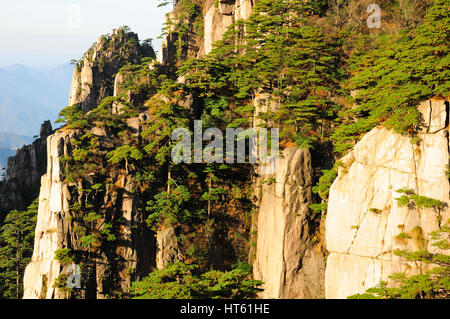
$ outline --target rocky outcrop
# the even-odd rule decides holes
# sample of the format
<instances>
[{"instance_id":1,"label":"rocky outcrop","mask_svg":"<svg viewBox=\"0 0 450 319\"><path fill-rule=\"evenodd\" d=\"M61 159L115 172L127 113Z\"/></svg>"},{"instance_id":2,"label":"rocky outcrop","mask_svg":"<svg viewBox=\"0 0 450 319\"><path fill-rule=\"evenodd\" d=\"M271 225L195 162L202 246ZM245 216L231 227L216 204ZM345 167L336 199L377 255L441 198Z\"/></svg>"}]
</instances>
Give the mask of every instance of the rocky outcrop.
<instances>
[{"instance_id":1,"label":"rocky outcrop","mask_svg":"<svg viewBox=\"0 0 450 319\"><path fill-rule=\"evenodd\" d=\"M155 263L155 241L153 236L146 226L142 212L138 208L139 194L135 193L136 184L132 177L119 174L113 178L110 186L106 186L105 192L100 196L93 196L97 206L104 210L104 218L98 221L97 227L101 227L106 221L121 220L117 235L117 241L112 245L86 249L80 245L80 235L77 230L80 226L76 210L71 207L83 197L82 188L89 188L89 179L81 184L75 184L67 183L64 178L64 169L61 159L71 154L70 140L76 138L77 131L66 131L62 130L48 137L48 156L47 173L42 177L39 203L38 218L35 233L34 249L32 259L25 272L24 281L24 298L66 298L71 297L66 292L54 287L66 269L55 258L55 251L64 248L68 248L82 253L75 262L85 263L81 281L82 287L81 292L81 298L106 298L120 294L126 295L131 282L145 275ZM106 146L111 144L110 140L101 133L99 137ZM115 187L120 188L118 192Z\"/></svg>"},{"instance_id":2,"label":"rocky outcrop","mask_svg":"<svg viewBox=\"0 0 450 319\"><path fill-rule=\"evenodd\" d=\"M58 292L53 285L60 272L60 263L54 259L54 254L56 250L62 248L62 241L63 234L59 233L64 227L62 226L65 221L63 217L65 213L69 213L69 201L70 197L67 186L62 181L62 170L59 160L61 156L68 152L66 146L72 135L60 132L53 135L48 138L48 166L47 173L42 177L39 201L38 217L35 232L35 240L32 261L26 268L24 278L24 298L58 298Z\"/></svg>"},{"instance_id":3,"label":"rocky outcrop","mask_svg":"<svg viewBox=\"0 0 450 319\"><path fill-rule=\"evenodd\" d=\"M205 4L204 15L204 54L208 54L212 50L214 42L221 40L228 27L239 19L246 19L250 16L255 0L222 0L220 1L210 1Z\"/></svg>"},{"instance_id":4,"label":"rocky outcrop","mask_svg":"<svg viewBox=\"0 0 450 319\"><path fill-rule=\"evenodd\" d=\"M25 190L30 190L36 187L39 183L40 178L45 171L46 151L46 138L53 133L52 127L50 121L46 121L41 125L40 136L33 144L25 146L18 150L15 156L8 159L7 166L7 176L6 181L10 182L14 180L17 182L21 182L21 188Z\"/></svg>"},{"instance_id":5,"label":"rocky outcrop","mask_svg":"<svg viewBox=\"0 0 450 319\"><path fill-rule=\"evenodd\" d=\"M85 298L104 298L126 296L131 283L145 275L155 266L156 244L154 236L145 224L144 213L138 207L142 206L140 194L136 192L137 184L135 178L119 171L106 172L107 176L91 174L76 183L68 181L65 161L72 155L72 140L80 139L79 131L62 129L47 139L47 170L40 183L38 218L35 233L35 243L32 260L26 269L24 279L24 298L69 298L75 296ZM112 35L102 36L88 51L75 67L68 105L80 105L83 111L87 112L96 107L103 98L120 93L120 75L114 80L121 67L129 63L139 63L143 57L154 57L153 49L147 43L141 44L136 34L119 27ZM83 264L81 288L72 293L57 287L65 285L64 280L69 266L61 264L55 257L55 252L59 249L68 249L74 253L74 263ZM90 133L99 140L100 152L108 152L125 142L101 127L94 127ZM89 233L97 232L99 236L106 231L105 226L114 227L114 234L108 243L97 246L93 244L86 246L80 241ZM128 124L133 138L141 133L141 122L146 121L146 115L142 113L139 117L128 119ZM89 206L102 216L87 224L85 220L87 212L82 213L73 207ZM95 184L102 185L101 190L96 189L95 193L86 193L85 189L91 189ZM115 105L117 113L121 105Z\"/></svg>"},{"instance_id":6,"label":"rocky outcrop","mask_svg":"<svg viewBox=\"0 0 450 319\"><path fill-rule=\"evenodd\" d=\"M46 139L53 131L50 121L46 121L41 125L40 138L36 139L31 145L24 146L17 151L15 156L9 158L7 163L6 174L6 182L0 182L0 222L7 212L16 209L25 209L31 202L37 198L39 192L40 178L45 173L46 167Z\"/></svg>"},{"instance_id":7,"label":"rocky outcrop","mask_svg":"<svg viewBox=\"0 0 450 319\"><path fill-rule=\"evenodd\" d=\"M397 249L416 250L426 248L432 252L436 249L429 240L428 234L438 228L441 222L447 221L450 216L450 212L448 208L450 187L447 173L449 161L449 103L441 100L430 100L422 103L418 109L422 112L424 120L422 131L418 135L420 142L414 145L409 137L400 135L381 127L375 128L363 137L350 153L343 158L339 174L330 190L326 226L326 247L331 252L327 260L325 287L327 298L345 298L350 295L363 292L367 289L378 285L380 281L389 281L388 276L395 272L410 274L419 272L427 268L419 263L410 263L392 253ZM439 200L447 204L446 208L441 210L431 208L399 207L397 200L401 195L399 189L409 189L422 196ZM398 237L399 233L414 233L413 239L403 240Z\"/></svg>"},{"instance_id":8,"label":"rocky outcrop","mask_svg":"<svg viewBox=\"0 0 450 319\"><path fill-rule=\"evenodd\" d=\"M113 30L112 35L102 36L86 53L76 66L73 75L69 99L69 105L79 104L84 112L88 112L97 106L101 100L108 96L112 96L114 92L114 76L121 68L128 63L138 62L142 57L156 57L152 47L146 44L140 44L137 34L128 31L122 28Z\"/></svg>"},{"instance_id":9,"label":"rocky outcrop","mask_svg":"<svg viewBox=\"0 0 450 319\"><path fill-rule=\"evenodd\" d=\"M311 156L308 150L304 149L289 148L284 151L277 168L276 172L272 175L261 177L260 195L257 222L257 232L256 255L254 266L254 277L264 282L264 290L260 296L264 298L322 298L324 294L324 274L325 264L323 255L318 247L314 247L312 239L315 231L313 224L313 215L308 206L313 203L312 192L312 179Z\"/></svg>"},{"instance_id":10,"label":"rocky outcrop","mask_svg":"<svg viewBox=\"0 0 450 319\"><path fill-rule=\"evenodd\" d=\"M167 64L172 64L175 62L177 49L176 47L177 35L173 32L175 27L175 23L178 21L176 12L171 12L166 15L166 19L165 23L170 25L168 30L168 34L163 38L160 51L159 50L157 54L156 59L159 63L164 65Z\"/></svg>"}]
</instances>

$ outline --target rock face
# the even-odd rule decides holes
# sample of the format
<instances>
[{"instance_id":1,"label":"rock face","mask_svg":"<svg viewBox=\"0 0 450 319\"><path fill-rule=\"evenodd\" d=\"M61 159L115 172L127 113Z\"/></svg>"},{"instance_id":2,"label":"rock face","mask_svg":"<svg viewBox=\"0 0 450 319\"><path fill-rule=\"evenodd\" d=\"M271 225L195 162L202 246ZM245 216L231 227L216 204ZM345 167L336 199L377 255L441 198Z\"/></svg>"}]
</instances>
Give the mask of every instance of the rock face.
<instances>
[{"instance_id":1,"label":"rock face","mask_svg":"<svg viewBox=\"0 0 450 319\"><path fill-rule=\"evenodd\" d=\"M318 164L313 165L310 150L287 147L283 152L276 170L271 175L263 174L261 166L256 169L259 174L255 181L257 209L252 226L256 245L250 253L255 278L264 282L261 298L343 298L375 286L394 272L416 273L426 266L404 261L392 253L397 249L417 250L425 247L433 251L427 235L450 217L448 206L450 186L447 173L449 161L449 102L432 100L422 103L419 108L425 118L419 145L412 144L410 138L396 134L383 128L376 128L369 132L342 161L338 177L331 187L326 222L326 247L330 253L326 261L321 245L317 239L320 235L318 221L309 206L314 203L312 189ZM64 162L72 152L71 140L79 138L80 132L63 129L52 135L51 126L47 122L41 131L41 139L22 149L8 163L8 180L0 185L0 209L24 208L25 196L32 194L42 174L38 214L33 255L24 276L24 298L69 298L70 294L55 287L68 271L68 265L61 264L55 257L56 250L67 248L77 252L76 261L86 267L83 272L81 298L96 298L125 297L132 282L141 279L154 267L162 269L169 263L183 259L183 242L177 240L178 229L166 228L154 234L145 223L145 196L132 175L120 170L97 176L93 173L76 182L66 181ZM126 64L154 55L153 50L140 44L135 34L119 28L110 36L102 37L85 55L75 69L68 105L79 104L84 112L90 111L105 97L126 94L133 101L131 94L120 87L127 79L118 71ZM181 58L177 56L176 34L169 31L157 59L162 64L175 64L194 53L200 57L210 52L215 42L221 39L228 26L237 20L249 18L256 0L209 0L202 2L204 33L202 48L188 46L187 52ZM88 248L81 246L80 222L85 216L78 216L74 206L91 203L102 216L93 227L102 231L106 222L118 221L117 238ZM151 113L142 112L138 117L126 119L131 137L112 136L105 127L94 127L91 132L99 141L99 150L105 154L137 137L138 144L141 137L143 123L151 120ZM448 207L440 210L398 206L399 189L410 189L417 194L446 202ZM279 103L267 92L255 92L253 125L256 129L264 121L257 115L279 108ZM211 248L218 265L223 264L225 245ZM195 109L195 97L186 98L184 107ZM411 240L400 240L397 234L414 232ZM176 7L175 12L168 15L168 20L177 21ZM121 106L115 105L113 111L119 114ZM179 77L180 84L187 80ZM40 158L47 153L47 160ZM197 40L188 39L188 44Z\"/></svg>"},{"instance_id":2,"label":"rock face","mask_svg":"<svg viewBox=\"0 0 450 319\"><path fill-rule=\"evenodd\" d=\"M40 138L36 139L31 145L27 145L18 150L15 156L8 159L6 171L6 182L0 182L0 220L2 220L5 213L15 209L25 209L38 195L41 176L45 173L46 167L46 139L53 131L50 121L46 121L41 125Z\"/></svg>"},{"instance_id":3,"label":"rock face","mask_svg":"<svg viewBox=\"0 0 450 319\"><path fill-rule=\"evenodd\" d=\"M324 274L325 264L323 255L320 250L313 247L312 236L315 230L312 226L312 214L308 207L312 202L312 179L311 156L308 150L304 149L289 148L284 151L275 174L271 176L264 176L261 187L257 225L257 235L256 258L254 264L254 278L264 281L264 290L260 296L264 298L324 298Z\"/></svg>"},{"instance_id":4,"label":"rock face","mask_svg":"<svg viewBox=\"0 0 450 319\"><path fill-rule=\"evenodd\" d=\"M230 1L220 1L218 7L215 6L213 1L211 6L207 9L204 17L205 35L204 41L204 45L205 55L212 51L212 46L216 41L221 40L222 36L225 32L228 26L232 24L234 20L233 11L233 4L230 3Z\"/></svg>"},{"instance_id":5,"label":"rock face","mask_svg":"<svg viewBox=\"0 0 450 319\"><path fill-rule=\"evenodd\" d=\"M200 58L211 52L214 43L222 39L223 35L231 24L240 19L247 19L252 12L253 7L256 2L255 0L221 0L217 2L214 0L207 0L202 3L204 33L202 43L197 47L196 41L190 37L186 40L189 42L189 50L194 49L193 55ZM176 6L175 10L167 15L166 22L171 21L172 23L165 38L163 39L161 49L157 55L157 61L162 64L170 64L174 63L177 49L177 38L176 34L171 32L174 24L178 23L178 14ZM185 53L186 57L191 54Z\"/></svg>"},{"instance_id":6,"label":"rock face","mask_svg":"<svg viewBox=\"0 0 450 319\"><path fill-rule=\"evenodd\" d=\"M69 99L69 105L79 104L85 113L96 107L103 98L114 95L114 85L113 76L119 71L121 67L128 63L138 62L141 57L155 57L155 53L150 45L140 45L137 34L120 28L113 31L113 35L102 36L86 53L76 66L73 75Z\"/></svg>"},{"instance_id":7,"label":"rock face","mask_svg":"<svg viewBox=\"0 0 450 319\"><path fill-rule=\"evenodd\" d=\"M77 233L76 212L70 207L83 196L77 191L87 186L67 184L63 178L64 168L61 163L61 157L71 154L70 140L76 137L77 132L65 131L60 131L48 137L48 156L47 173L42 177L39 203L38 218L35 233L34 249L32 259L25 272L24 281L24 298L28 299L43 298L65 298L70 296L54 287L59 275L66 270L54 256L57 249L67 248L79 251L87 251L79 244L81 236ZM152 235L145 225L142 213L136 208L140 196L134 192L135 182L131 177L122 175L113 180L113 184L120 186L123 192L115 192L107 187L104 197L96 196L102 207L109 207L106 216L110 219L119 218L123 220L118 236L119 243L113 247L101 247L89 258L93 263L82 279L82 298L106 298L122 292L126 294L131 282L145 275L155 263L155 242ZM110 142L105 140L105 145Z\"/></svg>"},{"instance_id":8,"label":"rock face","mask_svg":"<svg viewBox=\"0 0 450 319\"><path fill-rule=\"evenodd\" d=\"M417 273L422 265L407 262L393 253L396 249L417 250L427 247L431 251L436 250L427 239L429 233L438 228L441 220L445 222L450 216L448 207L440 211L432 208L428 209L413 207L399 207L396 199L402 195L396 191L400 189L411 189L417 194L442 201L448 205L450 188L447 173L449 161L449 139L448 135L449 115L449 102L430 100L422 103L419 108L424 118L423 131L417 135L421 140L419 145L413 145L408 137L396 134L383 128L376 128L369 132L342 161L343 165L330 191L326 224L326 245L330 253L327 261L325 287L327 298L345 298L350 295L363 292L367 289L375 286L381 281L388 281L388 276L394 272ZM400 232L409 233L413 230L423 234L423 238L415 238L408 240L399 240L397 236Z\"/></svg>"},{"instance_id":9,"label":"rock face","mask_svg":"<svg viewBox=\"0 0 450 319\"><path fill-rule=\"evenodd\" d=\"M95 180L96 176L88 176L79 182L66 182L63 158L69 158L72 153L71 140L78 139L80 132L63 129L48 137L47 142L46 174L42 176L39 203L38 218L35 233L35 243L32 260L26 269L24 279L24 298L70 298L71 294L54 287L67 275L68 265L62 265L55 257L55 252L59 249L69 249L76 252L75 262L83 264L84 268L81 280L81 289L76 292L83 298L104 298L126 296L132 281L138 280L155 266L156 252L156 244L154 236L145 224L143 212L137 208L142 206L140 194L135 191L137 187L134 178L120 172L107 172L109 183L105 184L104 178L100 181ZM114 83L114 77L121 67L129 63L138 63L142 57L154 57L153 49L148 45L140 43L136 34L120 28L111 35L101 37L88 51L75 68L69 100L69 105L80 105L83 111L87 112L95 108L103 98L119 93L120 75ZM106 224L112 225L113 220L115 224L117 237L113 244L83 247L80 241L86 231L103 231ZM102 152L108 152L123 141L99 127L94 127L91 133L98 138ZM103 217L88 225L73 206L91 205ZM142 113L140 117L127 119L131 132L138 136L141 130L140 124L147 116ZM99 182L103 185L102 190L89 195L84 193L84 189L90 189Z\"/></svg>"},{"instance_id":10,"label":"rock face","mask_svg":"<svg viewBox=\"0 0 450 319\"><path fill-rule=\"evenodd\" d=\"M54 253L57 249L62 248L62 240L63 234L60 233L62 224L65 222L63 218L64 213L69 211L69 197L67 186L62 184L59 158L64 155L64 143L70 139L70 135L63 133L57 133L48 138L48 166L47 173L42 177L39 201L38 218L35 233L35 240L32 261L26 268L24 279L24 298L58 298L56 289L52 287L56 279L60 272L60 267L59 262L54 259Z\"/></svg>"},{"instance_id":11,"label":"rock face","mask_svg":"<svg viewBox=\"0 0 450 319\"><path fill-rule=\"evenodd\" d=\"M176 46L177 37L175 33L173 33L174 26L172 24L168 30L168 34L164 37L161 44L161 48L157 55L156 60L161 64L172 64L175 62L177 49ZM170 22L174 23L178 22L177 16L177 12L170 12L166 17L166 24Z\"/></svg>"},{"instance_id":12,"label":"rock face","mask_svg":"<svg viewBox=\"0 0 450 319\"><path fill-rule=\"evenodd\" d=\"M174 228L172 227L162 230L157 233L157 247L156 264L158 269L163 269L170 263L182 260L183 256L179 248Z\"/></svg>"},{"instance_id":13,"label":"rock face","mask_svg":"<svg viewBox=\"0 0 450 319\"><path fill-rule=\"evenodd\" d=\"M204 54L208 54L212 50L214 42L221 40L224 33L230 25L240 19L246 19L250 16L255 0L222 0L217 3L216 1L209 1L205 4L204 25L205 30L204 35Z\"/></svg>"}]
</instances>

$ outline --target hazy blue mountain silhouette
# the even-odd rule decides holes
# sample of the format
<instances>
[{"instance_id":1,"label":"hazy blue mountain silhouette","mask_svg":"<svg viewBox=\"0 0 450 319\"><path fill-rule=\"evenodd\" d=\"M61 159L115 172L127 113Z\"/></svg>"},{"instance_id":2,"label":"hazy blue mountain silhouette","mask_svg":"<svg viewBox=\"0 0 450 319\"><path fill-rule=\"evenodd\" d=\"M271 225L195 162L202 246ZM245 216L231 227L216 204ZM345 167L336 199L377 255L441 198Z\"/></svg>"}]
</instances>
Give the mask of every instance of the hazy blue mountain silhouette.
<instances>
[{"instance_id":1,"label":"hazy blue mountain silhouette","mask_svg":"<svg viewBox=\"0 0 450 319\"><path fill-rule=\"evenodd\" d=\"M35 68L16 64L12 66L0 69L0 131L20 135L31 136L39 134L40 125L44 120L48 120L54 121L59 113L59 111L67 105L68 98L72 76L73 66L69 64L62 65L54 68Z\"/></svg>"},{"instance_id":2,"label":"hazy blue mountain silhouette","mask_svg":"<svg viewBox=\"0 0 450 319\"><path fill-rule=\"evenodd\" d=\"M23 136L10 133L4 133L0 132L0 148L3 149L15 150L18 148L22 147L23 145L27 145L32 143L34 139L30 137L26 136Z\"/></svg>"}]
</instances>

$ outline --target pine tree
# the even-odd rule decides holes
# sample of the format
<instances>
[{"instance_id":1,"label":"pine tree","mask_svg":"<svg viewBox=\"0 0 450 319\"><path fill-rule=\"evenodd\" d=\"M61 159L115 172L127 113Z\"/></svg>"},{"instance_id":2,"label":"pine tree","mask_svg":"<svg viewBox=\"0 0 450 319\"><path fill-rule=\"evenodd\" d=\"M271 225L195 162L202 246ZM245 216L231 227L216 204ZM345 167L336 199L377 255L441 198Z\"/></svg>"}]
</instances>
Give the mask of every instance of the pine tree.
<instances>
[{"instance_id":1,"label":"pine tree","mask_svg":"<svg viewBox=\"0 0 450 319\"><path fill-rule=\"evenodd\" d=\"M263 282L250 279L251 275L251 266L242 262L237 263L232 270L226 271L213 270L203 271L195 264L191 265L179 262L168 265L164 270L157 270L151 273L140 281L134 282L130 289L131 293L135 299L207 299L228 298L233 299L254 298L257 292L262 290L259 287Z\"/></svg>"},{"instance_id":2,"label":"pine tree","mask_svg":"<svg viewBox=\"0 0 450 319\"><path fill-rule=\"evenodd\" d=\"M421 115L416 107L421 102L432 97L447 98L450 91L450 60L449 35L450 13L448 0L436 0L425 17L424 22L413 31L406 29L396 35L382 35L372 44L368 41L361 41L362 45L356 47L351 62L351 71L350 88L356 91L355 101L358 106L341 114L342 125L332 134L336 145L336 152L341 154L348 150L360 136L380 124L398 133L414 135L421 123Z\"/></svg>"},{"instance_id":3,"label":"pine tree","mask_svg":"<svg viewBox=\"0 0 450 319\"><path fill-rule=\"evenodd\" d=\"M25 211L12 211L7 215L3 225L0 230L0 298L5 298L20 299L23 293L23 279L25 268L30 261L33 251L34 233L37 217L38 205L38 201L34 201Z\"/></svg>"},{"instance_id":4,"label":"pine tree","mask_svg":"<svg viewBox=\"0 0 450 319\"><path fill-rule=\"evenodd\" d=\"M307 16L316 14L321 10L323 5L320 1L280 0L262 0L257 2L249 19L232 25L226 33L223 40L216 43L215 48L205 59L189 61L182 67L180 73L187 75L188 85L191 89L202 90L208 96L219 96L228 95L238 105L251 104L255 95L260 92L269 92L281 105L281 110L274 114L274 118L282 127L282 137L303 147L310 147L318 138L312 137L323 119L332 119L336 112L336 106L331 100L332 93L336 91L339 75L337 42L326 39L320 28L308 23ZM250 108L236 108L236 121L233 125L243 125L241 110L248 119L254 111Z\"/></svg>"}]
</instances>

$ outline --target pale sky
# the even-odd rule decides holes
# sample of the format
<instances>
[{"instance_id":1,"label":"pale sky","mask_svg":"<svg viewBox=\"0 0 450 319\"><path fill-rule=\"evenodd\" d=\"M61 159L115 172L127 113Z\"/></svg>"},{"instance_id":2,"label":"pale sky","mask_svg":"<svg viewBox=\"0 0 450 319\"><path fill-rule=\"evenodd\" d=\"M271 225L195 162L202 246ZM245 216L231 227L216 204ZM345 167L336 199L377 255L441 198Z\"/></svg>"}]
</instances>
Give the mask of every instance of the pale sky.
<instances>
[{"instance_id":1,"label":"pale sky","mask_svg":"<svg viewBox=\"0 0 450 319\"><path fill-rule=\"evenodd\" d=\"M171 9L171 5L161 8L157 8L158 0L0 0L0 67L6 66L18 63L30 66L54 66L67 63L72 59L79 59L83 54L100 35L110 33L112 29L128 24L132 31L138 33L140 39L153 38L155 50L159 50L160 40L156 39L161 33L166 13Z\"/></svg>"}]
</instances>

